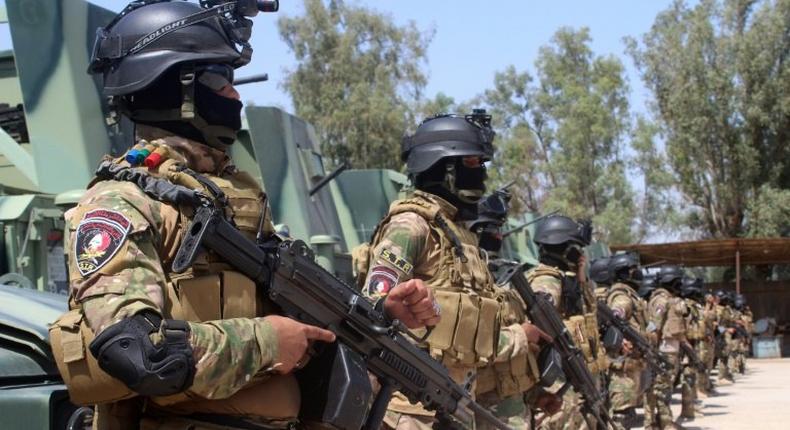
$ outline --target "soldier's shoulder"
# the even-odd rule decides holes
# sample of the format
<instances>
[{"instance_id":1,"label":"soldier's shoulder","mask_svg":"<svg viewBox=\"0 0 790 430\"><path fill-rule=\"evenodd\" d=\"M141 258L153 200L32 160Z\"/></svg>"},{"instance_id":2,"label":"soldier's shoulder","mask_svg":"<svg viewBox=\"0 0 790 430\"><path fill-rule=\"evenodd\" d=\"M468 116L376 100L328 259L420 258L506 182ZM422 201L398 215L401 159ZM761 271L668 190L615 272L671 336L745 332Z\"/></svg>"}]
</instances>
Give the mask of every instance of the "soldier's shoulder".
<instances>
[{"instance_id":1,"label":"soldier's shoulder","mask_svg":"<svg viewBox=\"0 0 790 430\"><path fill-rule=\"evenodd\" d=\"M430 231L430 227L428 223L421 215L414 212L407 211L392 215L383 227L385 232L392 232L396 231L401 232L405 232L413 237L422 237L427 235Z\"/></svg>"},{"instance_id":2,"label":"soldier's shoulder","mask_svg":"<svg viewBox=\"0 0 790 430\"><path fill-rule=\"evenodd\" d=\"M537 266L529 270L526 274L528 281L532 283L553 284L561 284L561 280L564 275L562 271L555 267L547 265L541 263Z\"/></svg>"},{"instance_id":3,"label":"soldier's shoulder","mask_svg":"<svg viewBox=\"0 0 790 430\"><path fill-rule=\"evenodd\" d=\"M143 231L151 225L158 224L161 218L161 203L148 196L136 185L130 182L116 181L101 181L86 191L77 206L66 212L65 217L68 222L74 226L90 214L95 214L95 211L106 211L108 216L112 217L117 215L119 220L124 218L130 225L130 232Z\"/></svg>"}]
</instances>

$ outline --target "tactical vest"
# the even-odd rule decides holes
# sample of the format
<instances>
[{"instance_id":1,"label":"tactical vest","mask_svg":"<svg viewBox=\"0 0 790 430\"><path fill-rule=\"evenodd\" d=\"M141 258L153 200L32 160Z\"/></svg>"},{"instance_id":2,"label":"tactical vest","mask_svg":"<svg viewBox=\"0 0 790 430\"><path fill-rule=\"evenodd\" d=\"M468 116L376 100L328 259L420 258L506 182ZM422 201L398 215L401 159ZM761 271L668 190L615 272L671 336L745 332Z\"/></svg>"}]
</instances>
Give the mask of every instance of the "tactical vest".
<instances>
[{"instance_id":1,"label":"tactical vest","mask_svg":"<svg viewBox=\"0 0 790 430\"><path fill-rule=\"evenodd\" d=\"M607 357L600 338L594 294L587 285L581 285L583 308L582 313L573 315L562 311L563 303L554 303L562 316L565 324L572 336L575 344L581 349L590 372L595 375L606 370L609 365ZM526 273L527 280L531 284L542 275L558 279L564 286L568 275L557 268L541 264Z\"/></svg>"},{"instance_id":2,"label":"tactical vest","mask_svg":"<svg viewBox=\"0 0 790 430\"><path fill-rule=\"evenodd\" d=\"M359 289L363 286L374 257L373 253L380 240L385 227L395 215L406 213L414 213L424 219L429 226L431 237L438 243L436 264L429 267L414 261L413 278L420 279L433 290L435 298L441 308L441 320L432 330L425 343L431 356L447 367L453 380L463 384L470 369L483 370L482 374L477 374L475 390L482 385L492 387L498 385L495 374L484 369L493 367L493 358L498 346L500 326L500 304L497 300L493 280L479 252L476 235L443 214L442 208L432 195L416 190L411 197L393 202L390 206L388 214L380 221L373 233L371 242L356 248L352 253ZM434 414L418 405L411 405L401 394L396 392L388 409L404 413L427 416ZM413 332L418 336L424 336L425 330L421 329Z\"/></svg>"},{"instance_id":3,"label":"tactical vest","mask_svg":"<svg viewBox=\"0 0 790 430\"><path fill-rule=\"evenodd\" d=\"M429 194L416 191L412 197L391 203L389 212L376 228L369 246L365 248L367 255L365 261L356 263L359 278L363 283L374 257L372 253L377 243L382 239L381 235L384 228L394 216L408 212L417 214L427 222L433 238L438 239L438 263L429 267L414 261L413 277L424 281L433 291L442 313L441 321L435 326L426 340L431 355L447 366L484 366L491 362L497 347L499 327L500 305L495 296L494 282L478 250L476 237L472 232L445 216L439 203ZM418 335L423 334L422 330L417 330Z\"/></svg>"},{"instance_id":4,"label":"tactical vest","mask_svg":"<svg viewBox=\"0 0 790 430\"><path fill-rule=\"evenodd\" d=\"M235 318L252 318L271 314L271 304L258 293L255 283L210 252L203 252L189 269L179 274L168 272L179 243L169 245L169 252L164 252L165 243L158 250L166 273L165 286L165 303L162 309L163 318L199 322ZM87 349L94 336L84 319L78 304L70 303L70 310L51 326L50 331L53 352L73 402L77 404L105 404L136 396L122 383L103 372ZM262 213L267 217L266 196L252 177L233 168L226 169L220 176L209 174L193 175L174 159L168 159L155 169L140 167L130 169L191 189L200 190L210 197L213 186L222 191L227 200L226 214L246 236L254 238L260 225L264 227L264 235L273 234L271 219L261 220ZM164 406L177 404L179 411L255 416L259 417L282 416L283 411L293 411L295 417L299 407L298 387L292 375L253 381L228 399L208 400L191 400L184 393L162 398L151 398L152 403ZM194 207L171 205L177 213L177 230L167 236L181 239L194 213ZM279 402L265 404L246 400L256 388L257 383L261 393L268 392L273 385L280 391ZM84 210L78 206L72 215L73 220L81 220ZM114 163L128 168L122 157ZM71 276L81 276L72 270ZM194 401L195 410L190 409Z\"/></svg>"},{"instance_id":5,"label":"tactical vest","mask_svg":"<svg viewBox=\"0 0 790 430\"><path fill-rule=\"evenodd\" d=\"M540 377L540 373L535 352L530 347L524 353L508 361L494 363L478 370L476 393L479 396L489 392L494 391L499 399L503 399L519 393L524 393L536 384ZM517 324L521 324L527 321L526 305L520 295L509 284L497 285L495 299L501 303L500 318L500 326L505 327ZM511 266L511 262L500 260L495 268L489 261L489 270L494 274L500 269L504 270L504 266Z\"/></svg>"},{"instance_id":6,"label":"tactical vest","mask_svg":"<svg viewBox=\"0 0 790 430\"><path fill-rule=\"evenodd\" d=\"M701 306L694 301L686 299L686 304L689 312L686 318L686 338L690 341L697 341L702 340L705 336L705 331L704 322L702 318Z\"/></svg>"},{"instance_id":7,"label":"tactical vest","mask_svg":"<svg viewBox=\"0 0 790 430\"><path fill-rule=\"evenodd\" d=\"M673 296L666 289L660 288L653 293L650 301L651 313L657 309L656 301L661 300L665 301L667 309L663 309L661 315L656 315L656 325L660 331L662 340L670 339L675 340L680 336L685 334L686 329L683 309L686 308L682 300Z\"/></svg>"}]
</instances>

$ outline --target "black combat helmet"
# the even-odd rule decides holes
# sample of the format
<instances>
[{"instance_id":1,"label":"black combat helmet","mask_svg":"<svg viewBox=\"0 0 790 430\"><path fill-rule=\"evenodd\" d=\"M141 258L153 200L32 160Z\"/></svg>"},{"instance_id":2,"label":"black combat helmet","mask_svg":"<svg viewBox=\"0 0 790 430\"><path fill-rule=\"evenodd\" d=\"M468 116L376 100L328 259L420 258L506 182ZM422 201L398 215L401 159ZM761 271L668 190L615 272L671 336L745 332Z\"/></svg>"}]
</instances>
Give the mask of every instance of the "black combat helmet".
<instances>
[{"instance_id":1,"label":"black combat helmet","mask_svg":"<svg viewBox=\"0 0 790 430\"><path fill-rule=\"evenodd\" d=\"M568 217L561 215L553 215L543 219L537 224L533 241L539 245L560 245L573 243L581 246L585 246L589 245L591 240L590 235L585 230L585 226Z\"/></svg>"},{"instance_id":2,"label":"black combat helmet","mask_svg":"<svg viewBox=\"0 0 790 430\"><path fill-rule=\"evenodd\" d=\"M233 69L248 64L253 50L249 43L252 21L246 18L256 15L258 11L275 11L278 7L278 1L250 0L201 0L201 5L184 1L146 0L132 2L106 26L97 30L91 61L88 71L93 74L102 74L104 94L112 97L112 108L137 122L151 124L218 147L232 143L240 124L241 103L235 100L222 100L213 93L221 88L213 88L211 82L233 83ZM207 69L222 78L218 81L206 73ZM189 124L192 128L187 130L183 123Z\"/></svg>"},{"instance_id":3,"label":"black combat helmet","mask_svg":"<svg viewBox=\"0 0 790 430\"><path fill-rule=\"evenodd\" d=\"M475 109L471 115L462 116L456 115L441 115L428 118L421 123L413 135L404 137L402 143L401 158L406 164L407 171L411 174L417 174L425 172L442 159L450 157L479 156L486 160L490 160L494 153L493 141L495 134L490 125L491 116L485 113L485 110Z\"/></svg>"},{"instance_id":4,"label":"black combat helmet","mask_svg":"<svg viewBox=\"0 0 790 430\"><path fill-rule=\"evenodd\" d=\"M507 217L510 197L509 193L498 191L481 200L478 204L477 218L469 224L471 231L483 224L493 224L501 227L507 221Z\"/></svg>"},{"instance_id":5,"label":"black combat helmet","mask_svg":"<svg viewBox=\"0 0 790 430\"><path fill-rule=\"evenodd\" d=\"M610 275L609 266L611 259L610 257L600 257L591 262L589 271L590 273L590 277L598 286L610 286L613 282L613 281Z\"/></svg>"},{"instance_id":6,"label":"black combat helmet","mask_svg":"<svg viewBox=\"0 0 790 430\"><path fill-rule=\"evenodd\" d=\"M413 135L404 137L402 144L402 160L406 162L406 168L416 188L443 198L459 209L458 218L464 220L476 219L477 205L485 192L485 182L487 178L485 163L490 160L494 153L493 140L495 134L490 125L491 117L484 110L476 109L472 114L463 116L453 115L442 115L429 118L422 122Z\"/></svg>"},{"instance_id":7,"label":"black combat helmet","mask_svg":"<svg viewBox=\"0 0 790 430\"><path fill-rule=\"evenodd\" d=\"M746 306L747 302L745 296L742 294L736 294L734 300L734 305L737 310L743 310Z\"/></svg>"},{"instance_id":8,"label":"black combat helmet","mask_svg":"<svg viewBox=\"0 0 790 430\"><path fill-rule=\"evenodd\" d=\"M686 276L684 276L682 280L681 290L680 290L682 298L687 298L699 301L703 301L705 293L703 287L703 281L701 278Z\"/></svg>"},{"instance_id":9,"label":"black combat helmet","mask_svg":"<svg viewBox=\"0 0 790 430\"><path fill-rule=\"evenodd\" d=\"M679 292L682 281L685 275L683 270L680 266L674 265L665 265L660 268L658 275L658 281L660 286L668 289L674 292Z\"/></svg>"},{"instance_id":10,"label":"black combat helmet","mask_svg":"<svg viewBox=\"0 0 790 430\"><path fill-rule=\"evenodd\" d=\"M469 223L469 229L479 236L479 246L489 252L498 253L501 249L503 237L502 237L501 228L507 220L510 196L506 191L499 190L485 198L478 203L477 217Z\"/></svg>"},{"instance_id":11,"label":"black combat helmet","mask_svg":"<svg viewBox=\"0 0 790 430\"><path fill-rule=\"evenodd\" d=\"M533 241L538 245L541 261L559 266L567 265L569 269L573 269L583 254L583 248L591 243L592 226L587 222L579 223L568 217L560 215L552 215L541 220L536 226Z\"/></svg>"},{"instance_id":12,"label":"black combat helmet","mask_svg":"<svg viewBox=\"0 0 790 430\"><path fill-rule=\"evenodd\" d=\"M658 274L649 272L643 271L643 277L638 293L643 299L648 299L652 293L658 286Z\"/></svg>"},{"instance_id":13,"label":"black combat helmet","mask_svg":"<svg viewBox=\"0 0 790 430\"><path fill-rule=\"evenodd\" d=\"M634 252L624 252L612 256L609 264L610 278L615 282L620 281L624 282L637 283L641 281L643 277L642 272L639 267L640 262L638 253Z\"/></svg>"}]
</instances>

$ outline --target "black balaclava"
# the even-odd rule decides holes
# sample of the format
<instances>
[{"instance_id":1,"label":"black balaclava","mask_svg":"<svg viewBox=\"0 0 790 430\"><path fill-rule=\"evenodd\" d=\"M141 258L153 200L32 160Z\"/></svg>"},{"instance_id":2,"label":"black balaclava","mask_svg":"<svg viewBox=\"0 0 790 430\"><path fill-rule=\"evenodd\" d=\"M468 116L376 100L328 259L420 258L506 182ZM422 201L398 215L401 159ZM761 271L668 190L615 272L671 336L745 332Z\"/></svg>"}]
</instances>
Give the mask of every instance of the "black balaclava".
<instances>
[{"instance_id":1,"label":"black balaclava","mask_svg":"<svg viewBox=\"0 0 790 430\"><path fill-rule=\"evenodd\" d=\"M128 98L128 107L129 111L144 110L159 110L180 109L183 99L182 86L179 80L179 67L173 67L148 88L134 94ZM241 112L243 105L241 101L221 96L199 82L195 82L195 112L210 125L227 127L235 131L241 130ZM141 120L134 121L166 130L179 136L205 144L209 144L200 130L191 123L185 120L149 121ZM219 136L222 143L228 145L233 144L233 139Z\"/></svg>"},{"instance_id":2,"label":"black balaclava","mask_svg":"<svg viewBox=\"0 0 790 430\"><path fill-rule=\"evenodd\" d=\"M459 157L443 159L424 172L417 175L415 185L418 189L438 196L447 201L458 209L458 219L463 220L472 220L477 219L478 203L485 191L486 169L482 167L478 168L469 168L463 165ZM476 200L459 196L458 191L479 190L479 195ZM453 175L448 175L448 165L452 166ZM448 184L448 180L453 180L453 184Z\"/></svg>"},{"instance_id":3,"label":"black balaclava","mask_svg":"<svg viewBox=\"0 0 790 430\"><path fill-rule=\"evenodd\" d=\"M500 227L494 224L487 224L482 227L478 234L479 236L479 247L485 250L490 254L495 256L500 253L503 243L503 239Z\"/></svg>"},{"instance_id":4,"label":"black balaclava","mask_svg":"<svg viewBox=\"0 0 790 430\"><path fill-rule=\"evenodd\" d=\"M583 247L571 243L562 243L564 244L552 245L544 244L539 247L539 259L541 263L556 267L564 271L574 271L577 269L579 260L583 254Z\"/></svg>"}]
</instances>

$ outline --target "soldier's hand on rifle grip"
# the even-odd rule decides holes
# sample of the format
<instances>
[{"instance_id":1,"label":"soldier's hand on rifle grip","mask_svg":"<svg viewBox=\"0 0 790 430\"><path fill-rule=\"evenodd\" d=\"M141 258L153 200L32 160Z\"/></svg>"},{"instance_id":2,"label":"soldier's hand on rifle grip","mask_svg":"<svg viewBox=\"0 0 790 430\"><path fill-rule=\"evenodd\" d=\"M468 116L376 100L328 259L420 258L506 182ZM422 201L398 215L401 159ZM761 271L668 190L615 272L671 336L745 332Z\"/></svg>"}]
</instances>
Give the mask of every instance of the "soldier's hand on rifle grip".
<instances>
[{"instance_id":1,"label":"soldier's hand on rifle grip","mask_svg":"<svg viewBox=\"0 0 790 430\"><path fill-rule=\"evenodd\" d=\"M623 339L621 351L622 356L630 356L632 353L634 349L633 344L627 339Z\"/></svg>"},{"instance_id":2,"label":"soldier's hand on rifle grip","mask_svg":"<svg viewBox=\"0 0 790 430\"><path fill-rule=\"evenodd\" d=\"M536 403L536 407L541 410L545 412L546 415L552 415L560 411L562 407L563 401L562 397L558 396L555 394L543 391L539 394Z\"/></svg>"},{"instance_id":3,"label":"soldier's hand on rifle grip","mask_svg":"<svg viewBox=\"0 0 790 430\"><path fill-rule=\"evenodd\" d=\"M521 325L525 333L530 344L537 345L541 343L541 340L548 344L554 341L553 340L552 337L536 326L528 322L526 322Z\"/></svg>"},{"instance_id":4,"label":"soldier's hand on rifle grip","mask_svg":"<svg viewBox=\"0 0 790 430\"><path fill-rule=\"evenodd\" d=\"M385 299L384 306L384 310L389 318L400 320L408 329L415 329L438 324L441 316L441 310L438 304L435 300L432 290L426 286L422 280L417 279L413 279L399 284L389 292Z\"/></svg>"},{"instance_id":5,"label":"soldier's hand on rifle grip","mask_svg":"<svg viewBox=\"0 0 790 430\"><path fill-rule=\"evenodd\" d=\"M289 373L296 368L302 367L308 359L307 352L312 341L334 342L336 337L333 332L318 327L305 324L286 317L273 315L262 318L270 324L276 333L278 346L277 366L274 369L283 374Z\"/></svg>"}]
</instances>

